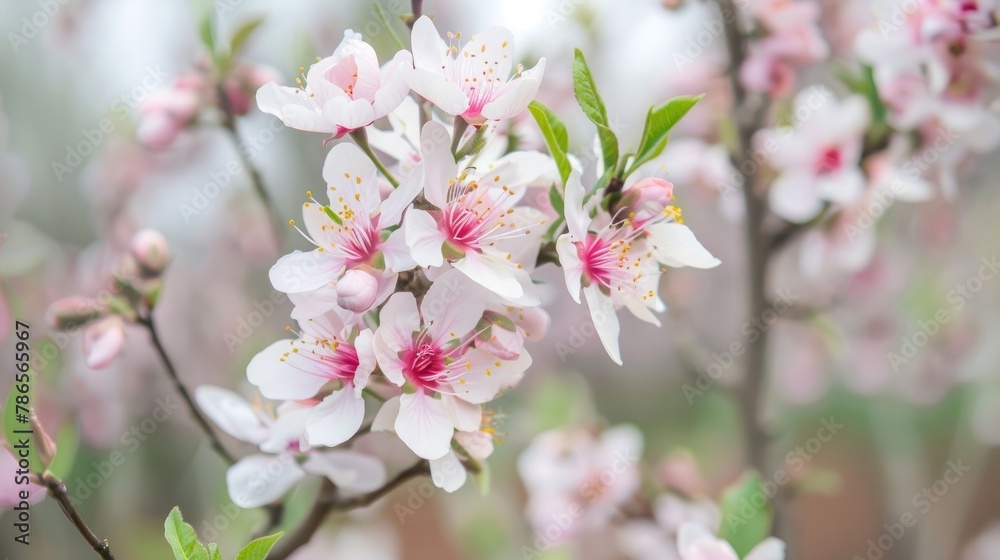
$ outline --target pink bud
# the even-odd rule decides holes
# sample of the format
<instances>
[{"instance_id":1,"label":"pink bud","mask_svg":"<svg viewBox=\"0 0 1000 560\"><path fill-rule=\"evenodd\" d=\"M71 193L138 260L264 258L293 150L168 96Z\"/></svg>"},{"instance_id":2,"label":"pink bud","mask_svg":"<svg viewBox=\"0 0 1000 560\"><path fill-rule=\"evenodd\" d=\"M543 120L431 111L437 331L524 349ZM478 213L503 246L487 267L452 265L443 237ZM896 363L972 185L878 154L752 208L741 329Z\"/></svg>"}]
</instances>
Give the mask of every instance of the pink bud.
<instances>
[{"instance_id":1,"label":"pink bud","mask_svg":"<svg viewBox=\"0 0 1000 560\"><path fill-rule=\"evenodd\" d=\"M85 362L91 369L102 369L111 363L120 353L124 347L125 336L124 329L124 324L121 318L117 316L109 316L91 325L85 330L83 343Z\"/></svg>"},{"instance_id":2,"label":"pink bud","mask_svg":"<svg viewBox=\"0 0 1000 560\"><path fill-rule=\"evenodd\" d=\"M664 208L670 205L673 197L673 184L661 178L647 178L639 181L624 191L620 207L627 209L629 219L638 227L647 221L658 216Z\"/></svg>"},{"instance_id":3,"label":"pink bud","mask_svg":"<svg viewBox=\"0 0 1000 560\"><path fill-rule=\"evenodd\" d=\"M481 461L486 459L494 452L493 436L483 431L468 432L456 431L454 437L455 441L465 449L470 455L473 458Z\"/></svg>"},{"instance_id":4,"label":"pink bud","mask_svg":"<svg viewBox=\"0 0 1000 560\"><path fill-rule=\"evenodd\" d=\"M137 129L136 134L139 142L146 147L157 150L166 149L173 143L184 127L183 123L166 111L156 111L148 114L143 117Z\"/></svg>"},{"instance_id":5,"label":"pink bud","mask_svg":"<svg viewBox=\"0 0 1000 560\"><path fill-rule=\"evenodd\" d=\"M144 276L158 276L164 271L169 262L171 257L168 243L164 236L158 231L151 229L144 229L134 234L130 243L130 251L132 256L141 268Z\"/></svg>"},{"instance_id":6,"label":"pink bud","mask_svg":"<svg viewBox=\"0 0 1000 560\"><path fill-rule=\"evenodd\" d=\"M503 360L513 360L518 358L523 350L524 344L524 334L522 330L517 328L510 330L494 323L491 328L487 331L488 339L484 341L477 342L476 346L486 351Z\"/></svg>"},{"instance_id":7,"label":"pink bud","mask_svg":"<svg viewBox=\"0 0 1000 560\"><path fill-rule=\"evenodd\" d=\"M98 318L104 313L104 309L95 300L79 296L71 296L55 301L48 309L45 317L46 321L54 330L71 330Z\"/></svg>"},{"instance_id":8,"label":"pink bud","mask_svg":"<svg viewBox=\"0 0 1000 560\"><path fill-rule=\"evenodd\" d=\"M366 312L374 303L378 290L378 281L373 275L361 270L353 269L346 272L336 286L338 305L344 309L358 313Z\"/></svg>"},{"instance_id":9,"label":"pink bud","mask_svg":"<svg viewBox=\"0 0 1000 560\"><path fill-rule=\"evenodd\" d=\"M251 93L247 90L243 84L233 80L227 80L225 84L224 89L228 104L230 109L234 115L241 116L248 113L252 105Z\"/></svg>"}]
</instances>

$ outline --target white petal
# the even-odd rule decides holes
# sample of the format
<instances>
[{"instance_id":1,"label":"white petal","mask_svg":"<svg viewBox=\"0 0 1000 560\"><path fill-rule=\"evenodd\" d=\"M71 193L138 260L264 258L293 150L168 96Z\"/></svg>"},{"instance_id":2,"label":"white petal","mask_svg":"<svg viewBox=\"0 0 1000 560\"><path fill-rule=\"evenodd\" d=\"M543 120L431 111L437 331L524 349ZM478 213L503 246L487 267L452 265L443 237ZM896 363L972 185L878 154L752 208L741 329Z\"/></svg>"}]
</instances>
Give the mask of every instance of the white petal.
<instances>
[{"instance_id":1,"label":"white petal","mask_svg":"<svg viewBox=\"0 0 1000 560\"><path fill-rule=\"evenodd\" d=\"M375 94L373 103L374 115L376 119L382 118L396 109L409 94L409 76L412 71L412 57L409 52L404 50L398 52L390 62L385 65L381 71L381 87Z\"/></svg>"},{"instance_id":2,"label":"white petal","mask_svg":"<svg viewBox=\"0 0 1000 560\"><path fill-rule=\"evenodd\" d=\"M269 277L274 288L284 293L298 293L311 291L329 284L339 276L343 269L343 263L332 257L329 252L315 250L307 252L296 251L283 256L272 267L269 272Z\"/></svg>"},{"instance_id":3,"label":"white petal","mask_svg":"<svg viewBox=\"0 0 1000 560\"><path fill-rule=\"evenodd\" d=\"M569 176L565 189L564 213L569 232L575 241L583 241L586 237L591 221L590 217L584 208L585 191L580 178L580 173L574 170Z\"/></svg>"},{"instance_id":4,"label":"white petal","mask_svg":"<svg viewBox=\"0 0 1000 560\"><path fill-rule=\"evenodd\" d=\"M323 107L323 118L329 124L343 129L352 130L365 127L373 123L375 119L374 111L370 102L364 99L349 100L342 97L337 97L326 102Z\"/></svg>"},{"instance_id":5,"label":"white petal","mask_svg":"<svg viewBox=\"0 0 1000 560\"><path fill-rule=\"evenodd\" d=\"M481 111L482 115L488 119L495 120L503 120L513 118L523 111L536 96L540 83L540 78L545 66L545 61L543 57L534 68L522 74L522 76L511 81L495 99L484 105Z\"/></svg>"},{"instance_id":6,"label":"white petal","mask_svg":"<svg viewBox=\"0 0 1000 560\"><path fill-rule=\"evenodd\" d=\"M419 457L430 460L437 459L449 452L454 429L441 402L423 393L401 395L399 414L395 423L395 431L402 441Z\"/></svg>"},{"instance_id":7,"label":"white petal","mask_svg":"<svg viewBox=\"0 0 1000 560\"><path fill-rule=\"evenodd\" d=\"M654 256L658 262L670 267L683 267L688 266L701 269L710 269L718 266L722 263L706 250L687 226L676 223L663 223L649 226L648 230L651 240L654 245Z\"/></svg>"},{"instance_id":8,"label":"white petal","mask_svg":"<svg viewBox=\"0 0 1000 560\"><path fill-rule=\"evenodd\" d=\"M613 361L619 365L622 365L618 340L620 328L616 312L612 300L603 294L596 285L590 285L583 290L595 328L605 349Z\"/></svg>"},{"instance_id":9,"label":"white petal","mask_svg":"<svg viewBox=\"0 0 1000 560\"><path fill-rule=\"evenodd\" d=\"M822 202L816 192L815 185L815 177L805 173L787 172L778 177L772 185L769 194L770 205L776 214L789 221L799 223L803 223L816 216L822 208Z\"/></svg>"},{"instance_id":10,"label":"white petal","mask_svg":"<svg viewBox=\"0 0 1000 560\"><path fill-rule=\"evenodd\" d=\"M450 493L454 492L463 486L467 479L467 473L465 468L454 452L450 451L441 458L430 461L431 478L436 487L441 488Z\"/></svg>"},{"instance_id":11,"label":"white petal","mask_svg":"<svg viewBox=\"0 0 1000 560\"><path fill-rule=\"evenodd\" d=\"M693 544L701 540L716 540L714 535L705 527L699 524L693 523L684 523L678 531L678 549L683 557Z\"/></svg>"},{"instance_id":12,"label":"white petal","mask_svg":"<svg viewBox=\"0 0 1000 560\"><path fill-rule=\"evenodd\" d=\"M225 433L242 441L258 445L266 439L270 428L263 421L260 414L239 394L224 388L208 385L200 385L195 390L195 400L204 413Z\"/></svg>"},{"instance_id":13,"label":"white petal","mask_svg":"<svg viewBox=\"0 0 1000 560\"><path fill-rule=\"evenodd\" d=\"M259 388L264 397L277 400L302 399L313 397L316 393L330 378L323 374L325 368L321 362L295 356L294 363L285 357L294 349L290 338L274 342L256 355L247 366L247 377L250 382Z\"/></svg>"},{"instance_id":14,"label":"white petal","mask_svg":"<svg viewBox=\"0 0 1000 560\"><path fill-rule=\"evenodd\" d=\"M362 391L366 386L371 375L377 365L377 359L374 350L374 333L369 329L362 329L355 339L353 345L358 356L359 364L355 372L353 383L355 387L356 396L361 397Z\"/></svg>"},{"instance_id":15,"label":"white petal","mask_svg":"<svg viewBox=\"0 0 1000 560\"><path fill-rule=\"evenodd\" d=\"M766 539L754 547L743 560L784 560L786 547L784 542L776 538L771 537Z\"/></svg>"},{"instance_id":16,"label":"white petal","mask_svg":"<svg viewBox=\"0 0 1000 560\"><path fill-rule=\"evenodd\" d=\"M424 177L423 168L418 165L399 186L391 192L381 204L378 224L380 228L384 228L399 224L403 212L420 193L424 186Z\"/></svg>"},{"instance_id":17,"label":"white petal","mask_svg":"<svg viewBox=\"0 0 1000 560\"><path fill-rule=\"evenodd\" d=\"M409 75L409 84L411 89L449 115L459 115L465 112L470 104L469 100L459 87L441 75L421 68L415 68Z\"/></svg>"},{"instance_id":18,"label":"white petal","mask_svg":"<svg viewBox=\"0 0 1000 560\"><path fill-rule=\"evenodd\" d=\"M450 419L456 429L461 431L470 432L479 430L482 424L482 407L478 404L473 404L452 395L448 395L442 394L441 400Z\"/></svg>"},{"instance_id":19,"label":"white petal","mask_svg":"<svg viewBox=\"0 0 1000 560\"><path fill-rule=\"evenodd\" d=\"M387 271L395 273L411 270L418 266L411 256L410 247L406 242L404 229L400 228L392 232L381 246L381 250L385 263Z\"/></svg>"},{"instance_id":20,"label":"white petal","mask_svg":"<svg viewBox=\"0 0 1000 560\"><path fill-rule=\"evenodd\" d=\"M446 239L445 235L438 229L437 223L429 213L412 207L407 213L403 226L406 243L410 247L413 260L420 266L441 266L444 262L442 246Z\"/></svg>"},{"instance_id":21,"label":"white petal","mask_svg":"<svg viewBox=\"0 0 1000 560\"><path fill-rule=\"evenodd\" d=\"M367 493L379 489L386 481L386 472L383 463L376 458L365 454L349 450L333 450L314 454L302 466L307 472L328 477L339 489L352 492Z\"/></svg>"},{"instance_id":22,"label":"white petal","mask_svg":"<svg viewBox=\"0 0 1000 560\"><path fill-rule=\"evenodd\" d=\"M487 253L478 253L474 251L467 251L465 257L454 262L453 266L464 273L467 277L499 296L509 299L517 299L524 295L523 289L511 270L512 266L504 259L498 259Z\"/></svg>"},{"instance_id":23,"label":"white petal","mask_svg":"<svg viewBox=\"0 0 1000 560\"><path fill-rule=\"evenodd\" d=\"M560 259L560 263L562 267L568 292L576 303L580 303L580 291L582 284L583 265L578 255L578 249L576 244L572 239L572 234L563 234L557 241L556 248Z\"/></svg>"},{"instance_id":24,"label":"white petal","mask_svg":"<svg viewBox=\"0 0 1000 560\"><path fill-rule=\"evenodd\" d=\"M432 20L426 16L422 16L413 24L411 35L411 47L415 66L427 70L436 72L440 71L441 62L449 48L438 32Z\"/></svg>"},{"instance_id":25,"label":"white petal","mask_svg":"<svg viewBox=\"0 0 1000 560\"><path fill-rule=\"evenodd\" d=\"M229 468L226 474L227 487L231 500L238 506L244 508L259 507L277 501L306 474L300 469L291 455L284 454L275 456L261 455L251 455L243 458Z\"/></svg>"},{"instance_id":26,"label":"white petal","mask_svg":"<svg viewBox=\"0 0 1000 560\"><path fill-rule=\"evenodd\" d=\"M343 443L356 434L365 417L364 400L354 394L353 388L346 387L330 394L319 404L313 407L307 417L305 430L307 442L311 446L318 446L323 445L332 447Z\"/></svg>"},{"instance_id":27,"label":"white petal","mask_svg":"<svg viewBox=\"0 0 1000 560\"><path fill-rule=\"evenodd\" d=\"M424 321L434 340L442 343L465 335L474 330L485 310L483 291L475 284L471 282L459 271L449 270L435 280L422 300L420 308Z\"/></svg>"},{"instance_id":28,"label":"white petal","mask_svg":"<svg viewBox=\"0 0 1000 560\"><path fill-rule=\"evenodd\" d=\"M414 296L408 292L400 292L392 295L380 311L380 324L374 335L373 346L378 363L386 377L398 386L402 386L405 381L402 374L402 363L397 354L407 348L412 342L414 332L420 328L420 317Z\"/></svg>"},{"instance_id":29,"label":"white petal","mask_svg":"<svg viewBox=\"0 0 1000 560\"><path fill-rule=\"evenodd\" d=\"M295 93L298 89L287 87L279 86L273 81L259 88L256 94L257 103L261 111L278 117L288 127L304 131L319 132L333 132L334 128L324 121L320 112L308 106L306 99L306 93Z\"/></svg>"},{"instance_id":30,"label":"white petal","mask_svg":"<svg viewBox=\"0 0 1000 560\"><path fill-rule=\"evenodd\" d=\"M371 429L374 432L394 432L395 428L394 425L399 413L400 403L400 396L394 396L383 403L379 409L373 421Z\"/></svg>"},{"instance_id":31,"label":"white petal","mask_svg":"<svg viewBox=\"0 0 1000 560\"><path fill-rule=\"evenodd\" d=\"M420 147L425 178L424 183L424 192L426 199L438 208L444 208L448 202L449 181L454 179L457 171L457 167L450 148L451 140L451 134L444 125L435 121L430 121L423 126L420 137Z\"/></svg>"}]
</instances>

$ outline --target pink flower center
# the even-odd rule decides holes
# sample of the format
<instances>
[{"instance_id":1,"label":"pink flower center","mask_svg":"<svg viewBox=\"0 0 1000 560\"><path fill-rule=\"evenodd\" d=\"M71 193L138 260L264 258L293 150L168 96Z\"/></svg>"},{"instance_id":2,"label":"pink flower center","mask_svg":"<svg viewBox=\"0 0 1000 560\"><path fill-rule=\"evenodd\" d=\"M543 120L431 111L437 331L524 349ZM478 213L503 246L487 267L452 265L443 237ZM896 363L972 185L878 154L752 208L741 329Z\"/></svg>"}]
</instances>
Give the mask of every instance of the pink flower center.
<instances>
[{"instance_id":1,"label":"pink flower center","mask_svg":"<svg viewBox=\"0 0 1000 560\"><path fill-rule=\"evenodd\" d=\"M439 385L441 380L446 374L448 370L445 360L445 353L437 346L425 342L414 346L404 352L403 361L405 365L404 372L409 380L417 386L424 389L435 390Z\"/></svg>"},{"instance_id":2,"label":"pink flower center","mask_svg":"<svg viewBox=\"0 0 1000 560\"><path fill-rule=\"evenodd\" d=\"M340 234L339 246L345 257L345 263L349 266L368 263L380 249L382 240L374 220L366 217L344 223L346 224L339 228Z\"/></svg>"},{"instance_id":3,"label":"pink flower center","mask_svg":"<svg viewBox=\"0 0 1000 560\"><path fill-rule=\"evenodd\" d=\"M514 222L506 217L514 210L508 210L513 192L505 186L503 193L494 198L476 183L467 184L457 183L450 187L449 200L447 207L436 213L439 230L446 235L448 242L459 251L469 251L482 252L482 245L502 238L522 235L529 230L519 229Z\"/></svg>"},{"instance_id":4,"label":"pink flower center","mask_svg":"<svg viewBox=\"0 0 1000 560\"><path fill-rule=\"evenodd\" d=\"M328 70L326 74L326 79L336 86L343 90L347 95L353 98L354 89L358 78L358 67L353 56L345 58Z\"/></svg>"},{"instance_id":5,"label":"pink flower center","mask_svg":"<svg viewBox=\"0 0 1000 560\"><path fill-rule=\"evenodd\" d=\"M830 174L840 170L843 164L843 157L840 148L835 146L831 146L823 150L817 159L815 165L816 174L823 175Z\"/></svg>"}]
</instances>

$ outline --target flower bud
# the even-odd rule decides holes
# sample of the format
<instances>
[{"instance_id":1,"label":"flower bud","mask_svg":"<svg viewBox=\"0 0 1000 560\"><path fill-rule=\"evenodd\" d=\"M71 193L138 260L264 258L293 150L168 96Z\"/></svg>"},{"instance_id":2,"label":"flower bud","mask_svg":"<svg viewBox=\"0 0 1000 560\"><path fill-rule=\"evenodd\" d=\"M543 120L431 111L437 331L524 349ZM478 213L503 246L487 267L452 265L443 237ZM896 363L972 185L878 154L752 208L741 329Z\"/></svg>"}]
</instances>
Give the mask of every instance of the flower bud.
<instances>
[{"instance_id":1,"label":"flower bud","mask_svg":"<svg viewBox=\"0 0 1000 560\"><path fill-rule=\"evenodd\" d=\"M47 324L56 330L65 331L74 329L101 317L105 311L97 301L80 296L70 296L56 301L48 309L45 317Z\"/></svg>"},{"instance_id":2,"label":"flower bud","mask_svg":"<svg viewBox=\"0 0 1000 560\"><path fill-rule=\"evenodd\" d=\"M484 312L483 322L489 325L488 329L479 329L483 333L475 345L480 349L484 350L503 360L513 360L518 358L523 350L525 337L524 332L515 325L507 316L491 311Z\"/></svg>"},{"instance_id":3,"label":"flower bud","mask_svg":"<svg viewBox=\"0 0 1000 560\"><path fill-rule=\"evenodd\" d=\"M169 246L164 236L156 230L150 229L143 229L135 234L130 243L130 252L135 261L139 265L141 274L145 277L152 277L159 276L164 271L170 260Z\"/></svg>"},{"instance_id":4,"label":"flower bud","mask_svg":"<svg viewBox=\"0 0 1000 560\"><path fill-rule=\"evenodd\" d=\"M378 281L373 275L361 270L353 269L347 271L336 285L338 305L344 309L357 313L365 312L374 304L378 290Z\"/></svg>"},{"instance_id":5,"label":"flower bud","mask_svg":"<svg viewBox=\"0 0 1000 560\"><path fill-rule=\"evenodd\" d=\"M136 131L137 139L142 145L155 150L162 150L168 148L174 141L183 129L185 125L172 115L164 111L157 111L143 117Z\"/></svg>"},{"instance_id":6,"label":"flower bud","mask_svg":"<svg viewBox=\"0 0 1000 560\"><path fill-rule=\"evenodd\" d=\"M647 178L639 181L624 192L619 207L625 210L627 215L622 217L632 221L637 227L657 216L672 202L673 194L673 184L661 178Z\"/></svg>"},{"instance_id":7,"label":"flower bud","mask_svg":"<svg viewBox=\"0 0 1000 560\"><path fill-rule=\"evenodd\" d=\"M455 441L465 449L473 459L481 461L485 460L493 453L494 449L493 436L485 431L480 430L473 432L468 432L456 431L454 437Z\"/></svg>"},{"instance_id":8,"label":"flower bud","mask_svg":"<svg viewBox=\"0 0 1000 560\"><path fill-rule=\"evenodd\" d=\"M102 369L111 363L120 353L124 347L125 336L124 329L124 324L121 318L117 316L109 316L88 326L84 334L84 356L86 365L93 369Z\"/></svg>"},{"instance_id":9,"label":"flower bud","mask_svg":"<svg viewBox=\"0 0 1000 560\"><path fill-rule=\"evenodd\" d=\"M47 469L52 463L55 457L57 450L56 444L52 440L39 421L33 408L30 413L30 424L35 436L35 444L37 448L37 453L43 469Z\"/></svg>"}]
</instances>

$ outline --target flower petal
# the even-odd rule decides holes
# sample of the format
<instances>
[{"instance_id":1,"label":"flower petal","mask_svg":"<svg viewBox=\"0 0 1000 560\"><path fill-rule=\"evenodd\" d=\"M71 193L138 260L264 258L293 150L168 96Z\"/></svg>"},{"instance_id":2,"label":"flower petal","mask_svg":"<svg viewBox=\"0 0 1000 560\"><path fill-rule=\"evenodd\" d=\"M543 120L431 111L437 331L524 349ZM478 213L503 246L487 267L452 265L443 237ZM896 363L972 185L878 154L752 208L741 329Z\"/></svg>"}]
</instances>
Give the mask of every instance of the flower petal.
<instances>
[{"instance_id":1,"label":"flower petal","mask_svg":"<svg viewBox=\"0 0 1000 560\"><path fill-rule=\"evenodd\" d=\"M454 492L463 486L467 479L467 472L464 466L454 452L450 451L441 458L430 461L431 479L436 487L441 488L450 493Z\"/></svg>"},{"instance_id":2,"label":"flower petal","mask_svg":"<svg viewBox=\"0 0 1000 560\"><path fill-rule=\"evenodd\" d=\"M280 258L270 270L269 275L272 284L276 290L287 293L298 293L312 291L327 285L336 280L343 270L343 262L333 257L329 252L316 250L305 252L297 250Z\"/></svg>"},{"instance_id":3,"label":"flower petal","mask_svg":"<svg viewBox=\"0 0 1000 560\"><path fill-rule=\"evenodd\" d=\"M709 269L719 266L721 262L706 250L687 226L677 223L663 223L650 225L647 230L653 243L654 258L659 262L667 266L676 267L684 267L688 266L701 269Z\"/></svg>"},{"instance_id":4,"label":"flower petal","mask_svg":"<svg viewBox=\"0 0 1000 560\"><path fill-rule=\"evenodd\" d=\"M307 472L327 477L340 489L351 492L366 493L376 490L384 484L386 479L385 467L381 461L374 457L351 450L334 450L326 452L314 453L302 466Z\"/></svg>"},{"instance_id":5,"label":"flower petal","mask_svg":"<svg viewBox=\"0 0 1000 560\"><path fill-rule=\"evenodd\" d=\"M349 386L331 393L319 404L313 407L307 416L305 433L308 444L312 446L324 445L332 447L345 442L357 433L364 419L365 414L364 399L355 395L353 388Z\"/></svg>"},{"instance_id":6,"label":"flower petal","mask_svg":"<svg viewBox=\"0 0 1000 560\"><path fill-rule=\"evenodd\" d=\"M601 292L597 285L590 285L583 290L595 328L604 347L608 354L615 363L622 366L619 344L620 327L613 301Z\"/></svg>"},{"instance_id":7,"label":"flower petal","mask_svg":"<svg viewBox=\"0 0 1000 560\"><path fill-rule=\"evenodd\" d=\"M233 503L242 508L253 508L263 506L281 499L305 474L298 466L292 456L288 454L272 456L258 454L244 457L228 469L226 476L228 492Z\"/></svg>"},{"instance_id":8,"label":"flower petal","mask_svg":"<svg viewBox=\"0 0 1000 560\"><path fill-rule=\"evenodd\" d=\"M204 413L225 433L242 441L258 445L266 439L270 428L264 422L260 414L240 395L227 389L210 385L200 385L195 390L195 400Z\"/></svg>"},{"instance_id":9,"label":"flower petal","mask_svg":"<svg viewBox=\"0 0 1000 560\"><path fill-rule=\"evenodd\" d=\"M442 402L422 393L401 395L399 414L395 423L395 431L401 440L419 457L430 460L440 458L450 451L450 444L454 431L454 427L449 419Z\"/></svg>"}]
</instances>

